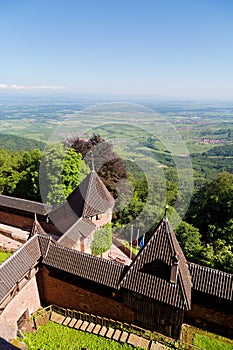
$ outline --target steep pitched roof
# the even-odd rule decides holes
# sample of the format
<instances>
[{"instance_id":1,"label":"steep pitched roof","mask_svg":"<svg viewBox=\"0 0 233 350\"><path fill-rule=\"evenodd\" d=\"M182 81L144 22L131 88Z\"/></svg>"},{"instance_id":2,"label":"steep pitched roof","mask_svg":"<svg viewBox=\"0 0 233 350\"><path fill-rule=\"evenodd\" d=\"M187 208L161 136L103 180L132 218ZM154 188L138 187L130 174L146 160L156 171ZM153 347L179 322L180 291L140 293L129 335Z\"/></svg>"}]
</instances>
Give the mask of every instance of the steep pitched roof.
<instances>
[{"instance_id":1,"label":"steep pitched roof","mask_svg":"<svg viewBox=\"0 0 233 350\"><path fill-rule=\"evenodd\" d=\"M30 239L21 247L10 257L4 262L0 266L0 301L9 293L16 283L20 281L25 275L39 260L41 256L41 252L37 236L35 236Z\"/></svg>"},{"instance_id":2,"label":"steep pitched roof","mask_svg":"<svg viewBox=\"0 0 233 350\"><path fill-rule=\"evenodd\" d=\"M43 235L48 236L48 235L44 230L40 224L37 220L38 219L35 219L33 225L30 235L30 237L37 235Z\"/></svg>"},{"instance_id":3,"label":"steep pitched roof","mask_svg":"<svg viewBox=\"0 0 233 350\"><path fill-rule=\"evenodd\" d=\"M46 215L51 211L52 207L53 206L46 205L42 203L37 202L23 199L19 198L2 195L0 195L0 206L6 207L28 212L33 214L36 213L42 215Z\"/></svg>"},{"instance_id":4,"label":"steep pitched roof","mask_svg":"<svg viewBox=\"0 0 233 350\"><path fill-rule=\"evenodd\" d=\"M120 284L124 288L149 297L184 310L187 310L191 308L191 279L186 260L168 221L163 219L158 226L154 234L149 241L143 248L132 263L129 269ZM175 276L176 280L175 283L171 281L172 266L178 267ZM174 259L179 261L178 265L174 265Z\"/></svg>"},{"instance_id":5,"label":"steep pitched roof","mask_svg":"<svg viewBox=\"0 0 233 350\"><path fill-rule=\"evenodd\" d=\"M31 268L41 262L44 264L92 281L107 286L117 289L122 287L149 297L185 310L190 309L190 291L191 287L190 278L185 259L168 222L162 221L155 232L153 236L141 251L132 263L127 272L124 265L113 261L107 260L60 246L55 243L51 238L41 234L37 234L31 238L9 258L5 262L0 265L0 303L12 289L28 272ZM193 282L193 288L198 291L231 301L233 294L232 288L233 282L233 275L191 263L188 264ZM176 284L169 281L169 274L172 262L172 257L175 253L179 255L180 259Z\"/></svg>"},{"instance_id":6,"label":"steep pitched roof","mask_svg":"<svg viewBox=\"0 0 233 350\"><path fill-rule=\"evenodd\" d=\"M72 209L76 214L77 216L82 217L80 216L87 217L92 216L106 212L113 209L114 204L114 200L112 196L103 183L95 171L92 171L70 195L67 199L67 201Z\"/></svg>"},{"instance_id":7,"label":"steep pitched roof","mask_svg":"<svg viewBox=\"0 0 233 350\"><path fill-rule=\"evenodd\" d=\"M92 171L81 183L68 197L66 201L61 205L54 209L50 212L49 217L62 233L64 233L69 229L81 218L87 218L91 216L97 215L112 210L115 202L114 199L101 180L95 171Z\"/></svg>"},{"instance_id":8,"label":"steep pitched roof","mask_svg":"<svg viewBox=\"0 0 233 350\"><path fill-rule=\"evenodd\" d=\"M60 232L64 234L67 230L75 224L75 222L81 218L81 214L79 215L73 211L69 204L67 200L66 201L56 208L55 208L49 213L49 217L50 219Z\"/></svg>"},{"instance_id":9,"label":"steep pitched roof","mask_svg":"<svg viewBox=\"0 0 233 350\"><path fill-rule=\"evenodd\" d=\"M211 295L224 299L232 301L233 297L233 276L232 274L216 270L192 263L188 264L192 280L194 290Z\"/></svg>"},{"instance_id":10,"label":"steep pitched roof","mask_svg":"<svg viewBox=\"0 0 233 350\"><path fill-rule=\"evenodd\" d=\"M77 241L82 237L86 238L87 237L94 231L96 230L96 225L90 220L85 218L81 218L75 222L73 226L70 227L65 233L58 241L59 244L65 246L69 248L72 248Z\"/></svg>"}]
</instances>

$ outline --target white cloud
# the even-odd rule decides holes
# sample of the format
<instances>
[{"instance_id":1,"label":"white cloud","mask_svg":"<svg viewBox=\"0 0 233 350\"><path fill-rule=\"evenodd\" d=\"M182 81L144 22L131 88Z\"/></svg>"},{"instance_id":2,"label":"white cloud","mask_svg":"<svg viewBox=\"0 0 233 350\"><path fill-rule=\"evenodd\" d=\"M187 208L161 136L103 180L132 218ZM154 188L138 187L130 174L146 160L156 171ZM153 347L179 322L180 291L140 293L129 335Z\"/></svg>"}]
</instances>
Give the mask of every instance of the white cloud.
<instances>
[{"instance_id":1,"label":"white cloud","mask_svg":"<svg viewBox=\"0 0 233 350\"><path fill-rule=\"evenodd\" d=\"M8 87L9 86L5 84L1 84L0 82L0 89L7 89Z\"/></svg>"},{"instance_id":2,"label":"white cloud","mask_svg":"<svg viewBox=\"0 0 233 350\"><path fill-rule=\"evenodd\" d=\"M17 90L51 90L60 90L64 88L60 86L40 85L36 85L32 86L22 85L15 84L9 85L1 83L0 84L0 89Z\"/></svg>"}]
</instances>

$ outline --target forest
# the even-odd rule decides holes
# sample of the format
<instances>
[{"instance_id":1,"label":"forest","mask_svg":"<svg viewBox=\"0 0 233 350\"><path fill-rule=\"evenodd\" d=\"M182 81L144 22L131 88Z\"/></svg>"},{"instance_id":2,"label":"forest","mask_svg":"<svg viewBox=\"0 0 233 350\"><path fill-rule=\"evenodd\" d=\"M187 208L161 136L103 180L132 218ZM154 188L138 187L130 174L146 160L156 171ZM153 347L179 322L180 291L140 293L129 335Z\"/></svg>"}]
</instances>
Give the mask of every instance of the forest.
<instances>
[{"instance_id":1,"label":"forest","mask_svg":"<svg viewBox=\"0 0 233 350\"><path fill-rule=\"evenodd\" d=\"M177 175L168 154L160 153L161 162L167 164L165 171L166 177L166 184L157 174L153 182L155 188L153 197L149 196L148 180L140 169L132 162L122 160L114 153L113 146L98 135L94 134L89 140L79 139L69 140L65 143L49 145L44 153L39 149L24 150L16 147L0 150L0 194L18 197L36 201L42 201L41 196L49 203L56 206L63 202L72 191L85 177L93 166L92 162L94 158L97 171L102 180L117 201L117 206L114 213L112 231L128 240L130 239L130 233L127 224L134 220L135 231L143 232L149 226L145 236L147 241L164 213L165 204L169 206L168 216L172 214L179 222L175 232L188 261L233 273L233 254L232 250L233 234L233 172L230 166L226 169L222 165L225 161L224 157L231 156L232 147L218 146L205 153L193 156L194 180L194 192L188 210L184 213L182 209L183 199L179 192L177 181ZM222 158L217 162L212 163L212 157L220 154ZM117 185L120 180L122 188L119 194L117 190ZM174 202L180 203L179 207L174 208ZM165 199L162 193L166 190ZM94 150L97 144L101 146ZM102 159L105 154L106 162ZM211 176L207 175L211 172Z\"/></svg>"}]
</instances>

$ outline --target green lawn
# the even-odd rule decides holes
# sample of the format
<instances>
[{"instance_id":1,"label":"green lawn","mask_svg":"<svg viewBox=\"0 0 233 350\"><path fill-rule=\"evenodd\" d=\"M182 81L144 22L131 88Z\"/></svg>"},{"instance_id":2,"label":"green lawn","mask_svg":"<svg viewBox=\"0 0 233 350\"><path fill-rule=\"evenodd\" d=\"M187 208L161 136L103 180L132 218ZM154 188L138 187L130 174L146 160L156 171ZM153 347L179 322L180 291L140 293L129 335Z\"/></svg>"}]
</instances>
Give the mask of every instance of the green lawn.
<instances>
[{"instance_id":1,"label":"green lawn","mask_svg":"<svg viewBox=\"0 0 233 350\"><path fill-rule=\"evenodd\" d=\"M0 264L8 258L12 253L10 252L0 251Z\"/></svg>"},{"instance_id":2,"label":"green lawn","mask_svg":"<svg viewBox=\"0 0 233 350\"><path fill-rule=\"evenodd\" d=\"M233 343L231 344L227 342L223 341L224 337L223 339L222 337L222 341L220 336L219 339L220 340L212 338L206 335L196 333L194 337L193 344L198 347L204 350L233 350Z\"/></svg>"},{"instance_id":3,"label":"green lawn","mask_svg":"<svg viewBox=\"0 0 233 350\"><path fill-rule=\"evenodd\" d=\"M91 350L103 350L114 349L112 350L140 349L142 349L138 347L136 348L126 344L122 344L105 338L103 337L76 330L71 328L56 324L51 321L41 327L39 327L36 333L28 333L22 341L26 344L29 350L36 350L40 349L47 350L55 350L59 349L64 350L80 350L83 348L87 348Z\"/></svg>"}]
</instances>

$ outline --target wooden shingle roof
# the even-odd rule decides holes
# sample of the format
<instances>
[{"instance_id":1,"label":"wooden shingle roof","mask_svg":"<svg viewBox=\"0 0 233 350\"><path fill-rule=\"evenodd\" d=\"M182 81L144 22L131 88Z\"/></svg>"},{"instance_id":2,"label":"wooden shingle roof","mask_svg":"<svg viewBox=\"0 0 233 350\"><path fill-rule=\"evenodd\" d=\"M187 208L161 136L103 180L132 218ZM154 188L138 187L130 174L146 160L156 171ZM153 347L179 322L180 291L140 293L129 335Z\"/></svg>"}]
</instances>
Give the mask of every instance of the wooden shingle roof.
<instances>
[{"instance_id":1,"label":"wooden shingle roof","mask_svg":"<svg viewBox=\"0 0 233 350\"><path fill-rule=\"evenodd\" d=\"M160 223L152 237L137 256L128 269L123 265L114 261L107 260L61 246L56 244L51 237L39 233L40 230L9 258L5 262L0 265L0 303L22 279L32 267L40 263L65 271L79 277L116 289L124 288L129 290L184 310L190 309L191 291L190 273L192 278L193 290L215 296L224 300L232 301L233 293L233 275L191 263L187 264L183 254L169 223L165 219ZM171 271L174 256L179 256L179 260L176 283L170 281Z\"/></svg>"},{"instance_id":2,"label":"wooden shingle roof","mask_svg":"<svg viewBox=\"0 0 233 350\"><path fill-rule=\"evenodd\" d=\"M216 270L192 263L188 264L192 280L194 290L221 298L223 299L232 301L233 297L233 276L232 274Z\"/></svg>"},{"instance_id":3,"label":"wooden shingle roof","mask_svg":"<svg viewBox=\"0 0 233 350\"><path fill-rule=\"evenodd\" d=\"M22 279L25 275L39 260L41 256L41 252L37 236L35 236L30 239L21 247L10 257L4 262L0 266L0 301L8 294L15 285L17 283Z\"/></svg>"},{"instance_id":4,"label":"wooden shingle roof","mask_svg":"<svg viewBox=\"0 0 233 350\"><path fill-rule=\"evenodd\" d=\"M55 208L49 213L49 217L50 219L60 232L63 234L71 227L81 218L81 216L74 212L67 201L65 201L65 202L56 208Z\"/></svg>"},{"instance_id":5,"label":"wooden shingle roof","mask_svg":"<svg viewBox=\"0 0 233 350\"><path fill-rule=\"evenodd\" d=\"M52 221L63 234L68 230L81 218L88 218L92 216L104 213L112 210L115 202L114 199L103 183L100 179L95 171L92 171L71 194L70 194L65 202L50 212L49 216Z\"/></svg>"},{"instance_id":6,"label":"wooden shingle roof","mask_svg":"<svg viewBox=\"0 0 233 350\"><path fill-rule=\"evenodd\" d=\"M114 199L101 180L95 171L92 171L80 186L81 192L86 193L82 216L84 217L88 217L107 212L107 211L112 210L115 203Z\"/></svg>"},{"instance_id":7,"label":"wooden shingle roof","mask_svg":"<svg viewBox=\"0 0 233 350\"><path fill-rule=\"evenodd\" d=\"M76 215L78 217L88 217L103 213L112 210L115 202L114 199L101 180L95 171L91 171L88 175L74 191L68 196L67 201L69 206Z\"/></svg>"},{"instance_id":8,"label":"wooden shingle roof","mask_svg":"<svg viewBox=\"0 0 233 350\"><path fill-rule=\"evenodd\" d=\"M154 234L149 241L143 248L132 263L129 269L120 284L124 288L157 300L184 310L189 310L191 307L191 280L186 260L168 221L163 219L158 226ZM178 257L179 261L177 272L176 282L175 283L171 281L171 270L173 263L174 257Z\"/></svg>"},{"instance_id":9,"label":"wooden shingle roof","mask_svg":"<svg viewBox=\"0 0 233 350\"><path fill-rule=\"evenodd\" d=\"M7 208L10 208L31 213L36 213L40 215L46 215L51 211L52 207L53 206L46 205L42 203L37 202L23 199L19 198L2 195L0 195L0 206Z\"/></svg>"},{"instance_id":10,"label":"wooden shingle roof","mask_svg":"<svg viewBox=\"0 0 233 350\"><path fill-rule=\"evenodd\" d=\"M72 274L115 289L119 289L118 285L124 270L124 265L116 262L104 259L97 257L61 246L54 244L50 241L47 247L48 247L46 254L42 260L42 264L53 267ZM40 240L48 240L48 238L40 236Z\"/></svg>"}]
</instances>

